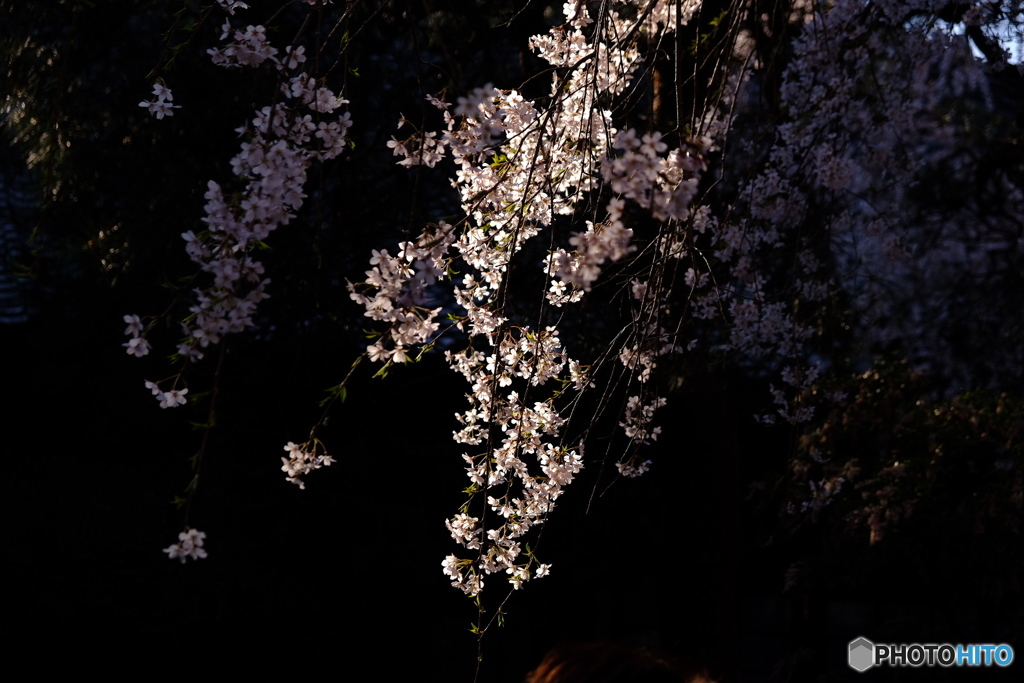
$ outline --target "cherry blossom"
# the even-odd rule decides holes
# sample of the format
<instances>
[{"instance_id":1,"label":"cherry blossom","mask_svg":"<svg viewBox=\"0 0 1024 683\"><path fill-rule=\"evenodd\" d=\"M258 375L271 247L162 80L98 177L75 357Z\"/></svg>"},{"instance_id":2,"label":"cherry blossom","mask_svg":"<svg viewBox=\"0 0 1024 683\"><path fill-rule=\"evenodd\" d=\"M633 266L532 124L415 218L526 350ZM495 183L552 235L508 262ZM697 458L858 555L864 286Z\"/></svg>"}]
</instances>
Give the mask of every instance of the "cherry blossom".
<instances>
[{"instance_id":1,"label":"cherry blossom","mask_svg":"<svg viewBox=\"0 0 1024 683\"><path fill-rule=\"evenodd\" d=\"M459 552L445 556L441 568L454 587L473 597L500 578L517 590L550 571L527 546L585 465L592 436L570 424L581 399L600 392L603 418L615 433L604 450L623 479L644 475L655 463L647 454L662 434L666 366L694 351L737 361L770 384L763 421L807 422L838 395L818 389L830 366L820 352L828 342L824 317L834 316L862 342L861 354L892 345L956 378L970 373L942 335L913 335L929 320L950 321L963 286L996 262L1009 273L1019 253L1013 218L1024 205L1024 196L1006 176L991 181L1008 205L1007 215L977 220L983 206L948 212L910 197L936 177L970 177L979 164L964 153L977 122L995 121L991 75L1011 65L993 49L984 61L973 53L966 26L993 33L999 20L995 5L970 1L946 23L918 20L936 10L928 1L793 3L786 69L776 74L778 109L762 117L764 69L747 28L729 34L708 89L717 95L667 125L641 111L634 94L659 70L651 46L668 49L700 9L700 1L627 0L605 4L565 1L558 24L527 43L546 65L547 97L530 99L523 91L487 83L453 93L425 93L427 123L414 124L399 112L397 132L375 152L406 170L449 169L459 213L413 229L401 243L378 245L346 291L371 328L360 357L382 368L413 363L433 348L442 348L450 369L465 380L465 400L453 413L452 439L468 480L467 501L444 522ZM231 178L207 181L203 225L180 235L197 274L177 350L180 363L196 362L227 337L249 330L272 285L255 247L294 220L307 201L306 182L312 165L339 157L350 144L348 101L315 70L320 53L299 44L275 47L266 26L232 23L241 1L217 0L226 16L219 46L207 50L212 63L231 69L254 68L275 75L273 94L241 125ZM602 290L618 292L624 322L599 352L576 348L563 323ZM334 461L313 437L306 444L287 443L281 469L301 489L307 475ZM141 318L128 315L126 352L140 358L151 350ZM158 83L152 101L139 103L159 118L172 114L171 92ZM145 383L163 408L185 404L187 391ZM813 489L824 506L844 481L824 478ZM1005 357L980 360L994 375L1014 365ZM529 296L539 304L528 316L509 303ZM978 110L964 114L964 97ZM751 134L730 143L737 129Z\"/></svg>"},{"instance_id":2,"label":"cherry blossom","mask_svg":"<svg viewBox=\"0 0 1024 683\"><path fill-rule=\"evenodd\" d=\"M305 484L301 477L315 470L332 464L336 460L328 454L318 452L318 444L314 444L310 449L309 444L299 445L289 441L283 449L288 453L288 457L281 458L283 464L281 469L287 474L287 481L298 485L300 489L305 489Z\"/></svg>"},{"instance_id":3,"label":"cherry blossom","mask_svg":"<svg viewBox=\"0 0 1024 683\"><path fill-rule=\"evenodd\" d=\"M168 554L168 559L179 559L182 564L186 563L188 559L196 560L206 558L207 553L203 546L206 534L195 529L189 529L178 534L179 541L162 551Z\"/></svg>"},{"instance_id":4,"label":"cherry blossom","mask_svg":"<svg viewBox=\"0 0 1024 683\"><path fill-rule=\"evenodd\" d=\"M153 95L155 99L140 102L138 106L147 108L150 114L152 114L158 119L162 119L166 116L173 116L173 110L181 107L171 104L173 97L171 90L160 83L156 83L153 87Z\"/></svg>"},{"instance_id":5,"label":"cherry blossom","mask_svg":"<svg viewBox=\"0 0 1024 683\"><path fill-rule=\"evenodd\" d=\"M127 348L127 353L140 358L148 354L151 348L150 343L143 337L139 336L135 336L126 343L121 345Z\"/></svg>"}]
</instances>

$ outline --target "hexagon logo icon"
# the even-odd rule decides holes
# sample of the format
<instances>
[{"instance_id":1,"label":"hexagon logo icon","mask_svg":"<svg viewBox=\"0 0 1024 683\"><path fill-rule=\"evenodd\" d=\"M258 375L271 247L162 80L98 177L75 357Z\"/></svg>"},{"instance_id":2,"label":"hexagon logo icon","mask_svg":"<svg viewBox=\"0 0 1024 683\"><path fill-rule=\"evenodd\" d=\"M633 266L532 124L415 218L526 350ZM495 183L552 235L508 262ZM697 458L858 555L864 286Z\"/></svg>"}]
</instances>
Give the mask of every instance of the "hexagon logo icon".
<instances>
[{"instance_id":1,"label":"hexagon logo icon","mask_svg":"<svg viewBox=\"0 0 1024 683\"><path fill-rule=\"evenodd\" d=\"M863 672L873 666L874 662L874 644L865 638L861 637L849 642L848 657L848 662L850 667L859 672Z\"/></svg>"}]
</instances>

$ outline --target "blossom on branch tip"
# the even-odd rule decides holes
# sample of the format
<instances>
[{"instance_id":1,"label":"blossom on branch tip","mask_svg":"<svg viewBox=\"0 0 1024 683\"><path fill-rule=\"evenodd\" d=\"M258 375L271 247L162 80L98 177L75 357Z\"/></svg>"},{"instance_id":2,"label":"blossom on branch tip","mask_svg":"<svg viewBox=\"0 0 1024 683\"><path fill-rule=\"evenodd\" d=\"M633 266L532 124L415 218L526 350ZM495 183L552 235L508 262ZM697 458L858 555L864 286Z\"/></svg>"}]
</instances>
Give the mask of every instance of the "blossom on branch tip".
<instances>
[{"instance_id":1,"label":"blossom on branch tip","mask_svg":"<svg viewBox=\"0 0 1024 683\"><path fill-rule=\"evenodd\" d=\"M163 552L168 554L169 559L178 559L184 564L190 558L194 560L206 558L208 554L203 547L206 534L195 529L188 529L187 531L179 533L179 542L164 549Z\"/></svg>"},{"instance_id":2,"label":"blossom on branch tip","mask_svg":"<svg viewBox=\"0 0 1024 683\"><path fill-rule=\"evenodd\" d=\"M158 119L173 115L173 109L180 108L178 105L172 105L173 95L170 89L159 83L155 83L153 89L153 100L139 102L138 106L147 108L150 114L153 114Z\"/></svg>"},{"instance_id":3,"label":"blossom on branch tip","mask_svg":"<svg viewBox=\"0 0 1024 683\"><path fill-rule=\"evenodd\" d=\"M149 353L151 347L149 342L143 337L136 337L121 345L126 348L128 354L141 358Z\"/></svg>"},{"instance_id":4,"label":"blossom on branch tip","mask_svg":"<svg viewBox=\"0 0 1024 683\"><path fill-rule=\"evenodd\" d=\"M185 396L188 392L187 388L180 390L172 390L165 393L160 401L161 408L170 408L184 405L187 401Z\"/></svg>"},{"instance_id":5,"label":"blossom on branch tip","mask_svg":"<svg viewBox=\"0 0 1024 683\"><path fill-rule=\"evenodd\" d=\"M146 388L150 390L152 394L160 404L160 408L176 407L180 405L184 405L187 401L185 396L188 392L187 388L179 390L173 389L167 392L163 392L160 388L158 384L147 380L144 384Z\"/></svg>"},{"instance_id":6,"label":"blossom on branch tip","mask_svg":"<svg viewBox=\"0 0 1024 683\"><path fill-rule=\"evenodd\" d=\"M219 5L230 15L234 15L236 9L249 9L248 5L238 0L217 0Z\"/></svg>"},{"instance_id":7,"label":"blossom on branch tip","mask_svg":"<svg viewBox=\"0 0 1024 683\"><path fill-rule=\"evenodd\" d=\"M628 478L635 478L641 476L649 471L652 461L647 460L636 466L622 462L616 463L616 467L621 475Z\"/></svg>"},{"instance_id":8,"label":"blossom on branch tip","mask_svg":"<svg viewBox=\"0 0 1024 683\"><path fill-rule=\"evenodd\" d=\"M306 451L308 444L298 445L293 442L289 442L284 448L290 456L286 458L281 458L283 465L281 470L287 473L286 480L297 485L303 490L306 486L300 477L322 467L331 465L335 461L333 457L327 454L317 454L317 448L318 442L314 442L313 449Z\"/></svg>"},{"instance_id":9,"label":"blossom on branch tip","mask_svg":"<svg viewBox=\"0 0 1024 683\"><path fill-rule=\"evenodd\" d=\"M125 315L123 318L124 322L128 324L125 330L125 334L130 334L134 337L138 337L141 333L143 329L141 321L138 315Z\"/></svg>"}]
</instances>

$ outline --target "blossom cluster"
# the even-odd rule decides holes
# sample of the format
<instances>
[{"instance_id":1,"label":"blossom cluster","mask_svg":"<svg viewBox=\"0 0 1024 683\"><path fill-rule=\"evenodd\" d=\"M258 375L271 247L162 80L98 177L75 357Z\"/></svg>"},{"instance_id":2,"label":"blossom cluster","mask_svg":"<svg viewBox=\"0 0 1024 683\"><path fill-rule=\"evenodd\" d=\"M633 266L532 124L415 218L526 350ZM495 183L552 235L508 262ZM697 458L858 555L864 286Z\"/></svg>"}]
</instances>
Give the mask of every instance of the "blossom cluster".
<instances>
[{"instance_id":1,"label":"blossom cluster","mask_svg":"<svg viewBox=\"0 0 1024 683\"><path fill-rule=\"evenodd\" d=\"M608 218L602 223L595 226L592 221L587 221L588 229L585 233L575 233L568 242L574 248L571 253L561 248L548 257L549 271L553 271L564 285L570 285L573 291L590 291L593 284L600 275L602 265L607 261L616 262L637 249L631 243L633 236L633 230L626 227L622 219L622 213L625 202L617 198L611 200L607 206ZM552 288L551 292L559 296L563 293L563 288ZM552 300L555 304L563 303L559 300Z\"/></svg>"},{"instance_id":2,"label":"blossom cluster","mask_svg":"<svg viewBox=\"0 0 1024 683\"><path fill-rule=\"evenodd\" d=\"M632 396L628 399L623 423L620 423L628 437L644 444L656 440L661 431L661 426L652 426L655 411L666 404L667 399L660 397L647 404L642 404L640 396Z\"/></svg>"},{"instance_id":3,"label":"blossom cluster","mask_svg":"<svg viewBox=\"0 0 1024 683\"><path fill-rule=\"evenodd\" d=\"M768 149L749 142L742 153L760 162L739 185L735 201L720 214L702 222L697 244L712 261L717 288L694 277L693 314L699 319L725 318L730 335L719 347L768 362L789 375L771 389L776 411L762 419L806 423L829 398L803 379L817 373L814 357L824 315L839 318L861 343L858 354L899 347L919 365L957 384L967 384L979 365L984 376L1020 375L1017 351L965 359L952 340L977 335L980 328L1006 334L1002 316L980 282L1013 271L1016 248L1011 244L1009 222L1024 209L1024 195L997 173L952 209L944 197L921 200L940 181L955 189L958 179L981 175L972 148L979 120L993 120L992 74L1007 66L994 41L976 37L974 50L955 13L947 23L909 21L913 15L936 11L929 1L863 3L851 0L833 3L827 12L804 6L793 18L804 24L781 82L782 116L763 137L774 141ZM993 37L1003 19L990 3L964 3L962 21ZM985 195L1003 202L1002 215L985 204ZM971 323L961 323L965 300L971 300ZM841 311L832 307L838 296L845 304ZM977 45L987 51L980 60Z\"/></svg>"},{"instance_id":4,"label":"blossom cluster","mask_svg":"<svg viewBox=\"0 0 1024 683\"><path fill-rule=\"evenodd\" d=\"M224 335L243 331L253 325L252 315L260 301L268 297L263 265L251 257L252 247L267 238L278 226L288 224L305 199L303 188L310 161L331 159L343 152L351 118L347 113L333 120L314 121L313 115L331 114L347 102L325 87L319 86L312 77L302 72L285 78L280 89L286 100L259 109L249 125L237 131L248 138L231 162L233 173L247 181L240 200L228 202L220 185L211 179L205 196L207 229L198 235L192 230L182 234L189 257L214 279L212 286L195 290L196 302L190 309L195 321L184 326L187 338L179 348L179 353L199 360L203 348L222 339ZM214 62L223 66L257 66L270 59L283 77L306 62L302 46L288 50L284 61L276 60L277 50L269 44L262 26L232 32L227 20L224 35L232 35L234 42L211 52Z\"/></svg>"},{"instance_id":5,"label":"blossom cluster","mask_svg":"<svg viewBox=\"0 0 1024 683\"><path fill-rule=\"evenodd\" d=\"M125 334L130 335L129 341L123 344L128 354L140 358L148 354L151 348L150 344L143 334L144 330L141 320L138 315L132 314L123 316L123 319L127 326L125 330Z\"/></svg>"},{"instance_id":6,"label":"blossom cluster","mask_svg":"<svg viewBox=\"0 0 1024 683\"><path fill-rule=\"evenodd\" d=\"M843 317L871 347L899 344L934 366L953 367L950 335L914 335L928 321L950 322L974 277L1020 258L1019 227L1011 217L1024 213L1024 196L1006 176L979 177L979 185L1005 202L1007 216L989 216L978 198L955 210L915 198L935 179L977 176L982 162L968 154L972 134L994 123L991 77L1007 60L976 58L961 24L992 33L1001 19L995 3L916 0L793 2L789 21L803 26L778 79L781 110L763 117L753 37L741 29L708 89L721 95L672 131L631 128L646 115L619 116L615 107L629 97L646 47L670 45L664 38L694 17L701 0L627 0L603 4L564 2L564 23L530 39L529 47L551 67L548 97L531 100L518 90L485 85L453 97L426 95L441 121L436 130L414 130L404 115L387 147L402 168L451 166L462 217L432 224L396 248L374 249L363 281L348 284L349 296L378 327L364 353L372 363L406 364L455 329L461 341L445 340L447 362L469 387L453 433L469 478L468 501L444 523L460 550L444 558L441 569L455 587L473 597L498 575L516 588L551 571L526 545L584 466L584 444L568 423L576 401L593 387L595 371L615 366L600 403L621 407L615 439L628 444L615 466L621 477L642 476L653 464L638 453L659 439L658 413L666 404L655 375L664 357L697 349L737 357L772 378L770 421L806 422L838 394L820 391L816 381L827 366L818 355L827 316ZM183 233L187 253L209 283L196 291L178 354L194 361L226 336L249 329L270 282L253 248L300 211L309 166L343 153L350 126L344 100L311 72L304 45L275 48L264 25L235 25L228 17L210 59L225 68L270 68L278 75L275 97L238 131L244 139L231 164L239 191L208 182L203 230ZM628 321L591 368L575 357L559 320L611 279ZM306 475L335 461L318 445L287 443L281 469L301 489ZM735 177L706 178L712 154L734 124L758 131L733 150ZM141 357L151 349L138 316L125 316L128 354ZM527 318L514 304L529 267L541 269L530 287L541 307ZM191 530L166 551L172 558L203 557L202 533ZM844 478L811 482L813 513L839 493ZM144 107L159 118L173 114L172 93L160 84ZM163 408L182 405L188 391L145 382ZM720 212L700 204L715 184L727 202ZM949 26L917 18L950 4ZM229 17L248 7L238 0L217 0ZM993 375L1010 362L984 359ZM996 317L982 305L975 317Z\"/></svg>"},{"instance_id":7,"label":"blossom cluster","mask_svg":"<svg viewBox=\"0 0 1024 683\"><path fill-rule=\"evenodd\" d=\"M166 392L162 391L158 384L150 381L145 381L144 385L149 390L159 403L161 408L170 408L185 405L187 401L185 397L188 392L188 388L178 389L173 389Z\"/></svg>"},{"instance_id":8,"label":"blossom cluster","mask_svg":"<svg viewBox=\"0 0 1024 683\"><path fill-rule=\"evenodd\" d=\"M322 467L331 465L335 461L333 457L325 453L319 453L316 444L311 448L306 445L297 445L291 441L283 449L288 453L288 457L282 457L282 470L287 474L287 481L298 485L300 489L305 489L305 484L301 477L306 475L313 471Z\"/></svg>"},{"instance_id":9,"label":"blossom cluster","mask_svg":"<svg viewBox=\"0 0 1024 683\"><path fill-rule=\"evenodd\" d=\"M535 526L544 522L559 496L583 466L582 447L570 448L558 443L565 420L557 410L554 397L528 404L516 390L502 390L521 380L527 390L557 379L568 364L575 376L582 374L577 363L568 362L553 327L537 333L513 329L505 331L490 355L469 349L446 353L451 365L470 382L469 409L455 415L463 428L453 434L456 442L487 449L482 452L462 455L473 492L503 491L502 495L487 495L491 529L478 528L479 519L463 512L446 522L453 538L468 549L480 551L476 561L467 563L452 556L445 561L444 568L455 586L474 596L482 587L483 575L505 572L516 589L531 578L532 556L523 561L520 538ZM546 564L532 573L533 578L547 574ZM473 570L465 573L456 568L470 566ZM490 430L500 430L500 436L493 437Z\"/></svg>"},{"instance_id":10,"label":"blossom cluster","mask_svg":"<svg viewBox=\"0 0 1024 683\"><path fill-rule=\"evenodd\" d=\"M453 538L466 549L476 551L475 560L451 555L441 564L454 585L472 596L482 591L484 576L504 572L515 589L550 570L522 549L522 536L545 520L566 487L583 466L583 445L563 443L565 390L585 391L592 386L588 368L565 353L556 327L513 324L503 308L501 294L508 285L510 265L528 242L562 217L573 217L581 203L606 187L612 191L603 220L586 221L588 230L568 236L566 247L553 249L541 265L548 280L546 300L558 308L581 300L599 278L605 264L622 260L636 251L626 208L629 201L658 220L680 222L688 219L709 141L704 140L670 151L660 135L616 130L608 103L625 92L641 58L635 37L638 32L662 31L688 19L699 3L684 2L685 16L654 2L629 19L610 9L597 26L585 2L564 5L567 24L531 39L530 46L555 69L549 101L542 105L488 84L449 102L428 94L427 99L442 113L443 131L418 131L387 143L401 166L432 166L449 156L457 168L453 184L461 197L465 220L428 229L416 242L401 245L397 256L375 250L364 282L349 285L352 298L365 307L367 316L391 325L366 351L373 361L405 362L412 348L436 339L440 308L427 308L425 292L457 270L462 274L450 287L464 315L450 317L470 341L466 349L445 351L450 365L469 382L468 407L457 414L456 442L471 448L464 455L472 500L446 524ZM631 381L648 382L656 355L676 349L656 322L638 318L632 354L647 367ZM628 439L639 444L653 441L661 429L652 425L653 413L665 400L654 398L644 406L630 404L622 425ZM650 464L619 463L623 474L638 475ZM560 389L541 394L541 387L556 382ZM661 348L654 352L652 339L660 339ZM409 122L402 116L399 131Z\"/></svg>"},{"instance_id":11,"label":"blossom cluster","mask_svg":"<svg viewBox=\"0 0 1024 683\"><path fill-rule=\"evenodd\" d=\"M206 534L195 529L190 529L178 534L179 541L163 550L167 554L169 559L179 559L182 564L186 563L189 558L194 560L206 558L207 553L203 546Z\"/></svg>"},{"instance_id":12,"label":"blossom cluster","mask_svg":"<svg viewBox=\"0 0 1024 683\"><path fill-rule=\"evenodd\" d=\"M404 242L398 245L399 256L393 257L385 250L374 250L364 282L348 285L351 299L364 306L368 317L374 320L390 323L390 329L366 349L371 361L385 361L403 363L409 360L408 350L428 342L438 330L440 326L436 319L442 308L425 308L428 298L428 289L445 271L445 253L455 239L453 227L443 222L438 226L425 230L416 242Z\"/></svg>"},{"instance_id":13,"label":"blossom cluster","mask_svg":"<svg viewBox=\"0 0 1024 683\"><path fill-rule=\"evenodd\" d=\"M233 16L237 9L248 9L249 7L247 4L238 0L217 0L218 3L228 14Z\"/></svg>"},{"instance_id":14,"label":"blossom cluster","mask_svg":"<svg viewBox=\"0 0 1024 683\"><path fill-rule=\"evenodd\" d=\"M303 69L307 64L304 45L287 46L282 56L269 42L265 27L249 25L244 30L236 29L225 19L221 39L230 39L226 45L208 51L214 63L227 68L258 67L268 61L277 73L283 100L257 110L249 125L237 130L245 139L238 154L230 160L233 172L246 183L239 199L228 201L219 183L210 180L206 194L206 230L199 234L189 230L182 234L189 257L214 279L211 286L195 290L196 303L191 306L192 320L184 325L186 340L178 347L179 354L199 360L208 344L217 344L225 335L241 332L255 325L252 316L259 302L268 297L263 265L251 256L253 247L267 238L277 227L288 224L303 204L307 169L314 160L325 161L339 156L346 148L346 141L351 122L349 113L336 114L347 102ZM302 476L334 461L329 455L307 451L290 442L285 448L290 457L282 459L287 480L304 488ZM244 4L235 2L226 7L231 15Z\"/></svg>"},{"instance_id":15,"label":"blossom cluster","mask_svg":"<svg viewBox=\"0 0 1024 683\"><path fill-rule=\"evenodd\" d=\"M328 87L325 79L316 76L318 66L308 61L304 45L296 43L280 50L271 43L271 32L263 25L234 26L232 17L249 6L237 0L217 0L226 15L221 28L221 46L207 50L212 63L221 67L265 69L277 83L270 105L258 107L247 123L236 130L243 142L230 163L234 177L227 189L213 179L206 184L203 228L188 230L181 234L188 257L200 270L187 313L180 326L184 337L178 342L176 359L184 365L203 359L208 348L223 341L226 336L254 328L257 305L267 297L270 281L255 252L276 229L290 223L304 204L307 172L312 163L334 159L347 150L350 115L342 110L348 102ZM304 488L303 476L335 461L325 453L289 442L282 469L288 481ZM180 542L164 550L171 558L196 559L207 556L202 547L205 534L190 529L179 536ZM188 388L178 388L183 369L167 391L155 382L144 382L163 409L186 404ZM125 315L129 340L124 346L130 355L144 357L151 349L139 316ZM171 90L157 83L152 101L139 103L159 118L173 114ZM309 5L322 5L318 0L307 1Z\"/></svg>"},{"instance_id":16,"label":"blossom cluster","mask_svg":"<svg viewBox=\"0 0 1024 683\"><path fill-rule=\"evenodd\" d=\"M221 36L228 44L208 51L214 63L226 67L258 67L268 61L280 77L283 100L257 110L250 123L236 131L246 139L230 162L233 172L245 185L241 193L230 197L218 182L209 180L205 196L205 230L182 232L188 257L212 280L209 285L194 289L194 302L182 327L185 336L176 349L180 357L199 361L210 344L217 344L227 335L242 332L254 325L253 315L260 301L268 297L264 265L253 257L253 249L278 227L289 223L303 204L307 169L313 161L336 158L345 148L351 116L334 113L347 102L301 69L307 62L303 46L289 46L280 59L263 26L248 25L244 30L234 28L229 17L225 19ZM139 357L147 352L150 345L138 334L127 344L128 352ZM219 3L229 15L247 7L246 3L224 0ZM171 93L159 85L153 93L169 102Z\"/></svg>"},{"instance_id":17,"label":"blossom cluster","mask_svg":"<svg viewBox=\"0 0 1024 683\"><path fill-rule=\"evenodd\" d=\"M141 101L138 106L147 108L150 114L154 115L158 119L162 119L166 116L173 116L173 110L181 107L172 104L173 99L173 95L170 89L160 83L156 83L153 87L153 99L145 101Z\"/></svg>"},{"instance_id":18,"label":"blossom cluster","mask_svg":"<svg viewBox=\"0 0 1024 683\"><path fill-rule=\"evenodd\" d=\"M700 173L707 169L705 153L712 143L706 138L693 140L687 149L675 149L662 156L669 149L659 133L651 133L638 137L635 130L629 129L618 132L612 148L622 151L620 155L607 158L602 166L602 173L613 192L638 203L660 221L685 220L689 217L691 203L696 194Z\"/></svg>"}]
</instances>

